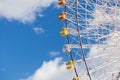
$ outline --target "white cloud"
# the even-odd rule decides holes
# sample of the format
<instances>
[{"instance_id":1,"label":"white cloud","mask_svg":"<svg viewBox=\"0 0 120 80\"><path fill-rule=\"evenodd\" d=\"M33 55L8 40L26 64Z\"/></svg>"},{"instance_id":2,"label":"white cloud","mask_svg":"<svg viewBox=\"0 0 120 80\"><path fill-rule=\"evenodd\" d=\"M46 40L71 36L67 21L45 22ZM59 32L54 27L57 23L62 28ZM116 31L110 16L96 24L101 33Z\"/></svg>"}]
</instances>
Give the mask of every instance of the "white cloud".
<instances>
[{"instance_id":1,"label":"white cloud","mask_svg":"<svg viewBox=\"0 0 120 80\"><path fill-rule=\"evenodd\" d=\"M33 75L26 79L19 79L22 80L72 80L70 79L74 76L72 71L67 71L65 67L64 63L62 63L62 58L57 58L54 60L52 60L48 62L44 62L43 64Z\"/></svg>"},{"instance_id":2,"label":"white cloud","mask_svg":"<svg viewBox=\"0 0 120 80\"><path fill-rule=\"evenodd\" d=\"M89 64L88 65L92 68L94 69L90 71L96 71L96 72L92 74L93 78L100 80L107 78L107 77L109 78L105 80L112 80L110 79L112 78L107 76L112 76L110 75L114 74L113 78L117 78L115 77L119 74L117 73L120 72L120 65L119 67L120 63L120 32L118 31L116 31L110 34L109 35L109 39L108 37L107 42L105 46L100 46L102 45L98 46L92 47L89 53L88 57L91 58L96 56L100 56L98 58L92 59L88 61ZM100 76L104 76L103 77L99 79ZM98 68L96 67L99 66Z\"/></svg>"},{"instance_id":3,"label":"white cloud","mask_svg":"<svg viewBox=\"0 0 120 80\"><path fill-rule=\"evenodd\" d=\"M107 7L106 9L104 9L101 7L96 6L95 9L94 13L93 14L94 20L90 21L90 24L94 26L103 24L108 23L112 23L116 22L116 23L120 24L120 21L119 23L120 20L120 16L119 18L120 14L120 10L119 7L114 7L116 6L109 7L110 10L107 11ZM115 8L116 10L117 11L114 10Z\"/></svg>"},{"instance_id":4,"label":"white cloud","mask_svg":"<svg viewBox=\"0 0 120 80\"><path fill-rule=\"evenodd\" d=\"M36 16L36 12L40 14L38 15L41 15L42 11L48 7L56 1L58 0L0 0L0 17L3 17L8 19L9 20L18 20L22 22L30 22L34 21Z\"/></svg>"},{"instance_id":5,"label":"white cloud","mask_svg":"<svg viewBox=\"0 0 120 80\"><path fill-rule=\"evenodd\" d=\"M36 32L35 33L39 35L40 34L45 32L45 30L43 28L39 27L35 27L32 29Z\"/></svg>"},{"instance_id":6,"label":"white cloud","mask_svg":"<svg viewBox=\"0 0 120 80\"><path fill-rule=\"evenodd\" d=\"M91 48L88 54L87 62L90 70L89 70L91 74L92 78L92 80L117 80L115 79L120 71L120 31L113 31L108 35L105 46L97 45ZM52 60L48 62L44 62L44 63L33 75L26 79L24 80L72 80L73 77L75 77L74 71L73 70L69 71L65 68L65 64L60 62L64 62L60 59L62 58L57 58L54 60ZM84 64L82 62L78 62L78 64L76 64L79 76L80 75L83 75L81 76L80 76L80 80L89 80L87 76L83 74L86 72ZM105 20L106 21L103 17L99 12L98 10L98 16L93 16L96 17L93 19L97 20L96 24L92 23L94 25L99 24L103 24L105 23L99 23ZM107 18L111 18L107 16L109 16L105 15L106 17ZM107 14L104 12L103 12L102 14ZM109 19L111 23L113 21ZM120 22L120 19L118 19L119 21L117 22ZM100 18L99 15L102 16ZM97 17L99 18L100 19L97 19ZM111 78L113 77L114 79ZM114 76L113 74L114 72ZM94 20L93 21L94 23Z\"/></svg>"},{"instance_id":7,"label":"white cloud","mask_svg":"<svg viewBox=\"0 0 120 80\"><path fill-rule=\"evenodd\" d=\"M90 69L91 75L93 80L113 80L108 76L112 76L112 73L114 73L113 79L114 78L116 78L118 74L118 73L120 70L120 65L119 67L120 63L119 64L120 60L120 32L115 32L117 33L111 33L112 37L111 35L110 38L106 41L109 42L105 45L108 45L110 43L111 45L113 41L118 42L116 46L112 47L111 46L109 47L105 47L105 48L100 46L96 46L92 47L89 53L88 58L93 58L88 60L87 61L88 65ZM75 77L74 71L72 70L67 70L65 65L63 61L62 62L62 58L56 58L55 60L47 61L49 62L44 62L41 67L37 70L35 72L32 76L30 76L26 79L20 79L23 80L72 80L73 77ZM89 80L87 75L82 75L85 73L86 73L85 67L83 63L81 62L79 62L75 65L77 66L78 74L81 75L80 78L82 80ZM97 57L95 56L100 56L102 57L94 58L92 57ZM95 68L99 66L100 66L99 68ZM103 56L100 55L105 55ZM113 64L110 64L111 63Z\"/></svg>"},{"instance_id":8,"label":"white cloud","mask_svg":"<svg viewBox=\"0 0 120 80\"><path fill-rule=\"evenodd\" d=\"M60 53L61 52L52 51L51 50L50 55L55 56L59 55Z\"/></svg>"}]
</instances>

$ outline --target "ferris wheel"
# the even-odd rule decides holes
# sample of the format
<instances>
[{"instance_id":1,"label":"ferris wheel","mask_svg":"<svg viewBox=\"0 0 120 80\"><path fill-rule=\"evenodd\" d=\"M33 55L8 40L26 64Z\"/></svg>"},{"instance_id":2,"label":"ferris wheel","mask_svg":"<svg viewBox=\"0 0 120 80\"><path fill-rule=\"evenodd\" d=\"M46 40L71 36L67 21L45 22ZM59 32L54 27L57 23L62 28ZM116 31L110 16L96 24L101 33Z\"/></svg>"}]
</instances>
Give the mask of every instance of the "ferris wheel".
<instances>
[{"instance_id":1,"label":"ferris wheel","mask_svg":"<svg viewBox=\"0 0 120 80\"><path fill-rule=\"evenodd\" d=\"M66 68L69 70L73 70L75 73L75 77L72 79L70 80L120 80L120 0L58 0L58 5L65 8L64 9L63 12L61 12L59 16L59 20L64 21L65 21L64 27L61 29L60 34L62 37L66 37L67 41L63 48L63 52L67 54L64 55L70 55L69 60L66 64Z\"/></svg>"}]
</instances>

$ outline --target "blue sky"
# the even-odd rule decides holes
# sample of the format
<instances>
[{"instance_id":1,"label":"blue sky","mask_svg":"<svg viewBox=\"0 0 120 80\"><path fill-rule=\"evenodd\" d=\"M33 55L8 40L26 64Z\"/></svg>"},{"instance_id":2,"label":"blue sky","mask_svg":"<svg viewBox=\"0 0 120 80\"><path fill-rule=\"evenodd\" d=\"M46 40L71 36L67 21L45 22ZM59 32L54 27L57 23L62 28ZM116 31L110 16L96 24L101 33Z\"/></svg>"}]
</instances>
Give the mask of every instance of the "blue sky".
<instances>
[{"instance_id":1,"label":"blue sky","mask_svg":"<svg viewBox=\"0 0 120 80\"><path fill-rule=\"evenodd\" d=\"M64 45L65 43L66 45L66 39L65 37L61 37L59 34L61 28L64 27L64 21L59 21L58 19L59 13L63 11L63 8L59 8L57 5L56 0L30 0L32 1L26 0L1 0L0 3L0 80L72 80L73 77L75 77L74 71L67 71L66 67L64 63L64 59L69 60L70 60L70 58L67 54L63 54L62 49ZM113 49L111 46L104 48L105 47L97 48L101 46L96 46L92 47L88 52L86 49L85 53L88 53L88 57L92 59L91 57L99 55L105 52L105 54L113 53L115 54L111 55L112 57L119 56L120 51L119 46L119 44L120 38L119 40L120 33L119 31L115 31L110 33L109 37L107 37L105 45L118 43ZM104 22L108 23L106 19L111 19L110 16L116 17L114 15L110 14L110 15L105 12L101 8L100 11L98 7L98 10L96 5L94 12L94 13L90 15L94 17L91 23L92 27L97 26L95 25L105 24ZM80 73L85 72L85 67L81 64L79 64L80 67L78 68L80 72ZM120 65L118 61L115 68L107 67L109 68L104 68L105 70L109 70L113 69L118 71L119 67L117 69L116 67ZM91 69L95 67L93 66L99 64L94 60L95 61L91 63L95 65L91 65L91 64L90 60L87 64L91 66ZM105 57L101 57L103 58L103 62L100 60L102 59L98 59L100 63L107 62L104 58ZM87 76L83 76L81 80L84 79L88 80ZM98 71L98 74L105 75L105 74ZM97 74L93 76L97 78ZM120 12L118 12L118 16L120 15ZM97 12L97 14L93 14L96 12ZM119 18L118 17L118 22L119 22ZM118 7L118 11L120 11L119 9ZM109 21L112 22L112 20ZM102 15L104 14L105 16ZM82 67L81 69L79 68Z\"/></svg>"},{"instance_id":2,"label":"blue sky","mask_svg":"<svg viewBox=\"0 0 120 80\"><path fill-rule=\"evenodd\" d=\"M41 11L42 17L36 15L35 19L31 22L23 22L20 20L15 20L13 16L9 19L5 16L1 15L0 22L0 80L18 80L22 78L26 78L31 75L42 65L43 61L48 61L55 58L56 56L60 56L64 40L64 39L59 36L59 32L61 27L62 27L62 23L58 21L58 15L60 11L59 9L54 6L56 5L52 5L48 7L44 9L46 10ZM41 29L37 32L34 29L35 28ZM2 3L1 0L0 3Z\"/></svg>"}]
</instances>

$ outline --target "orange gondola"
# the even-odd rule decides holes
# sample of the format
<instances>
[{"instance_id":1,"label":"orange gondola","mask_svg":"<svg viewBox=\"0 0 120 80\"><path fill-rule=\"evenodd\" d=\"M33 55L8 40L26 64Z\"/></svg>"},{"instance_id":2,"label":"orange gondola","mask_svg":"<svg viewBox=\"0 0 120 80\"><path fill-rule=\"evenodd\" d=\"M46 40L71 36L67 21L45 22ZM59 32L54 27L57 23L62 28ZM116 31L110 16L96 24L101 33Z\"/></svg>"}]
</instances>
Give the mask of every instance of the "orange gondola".
<instances>
[{"instance_id":1,"label":"orange gondola","mask_svg":"<svg viewBox=\"0 0 120 80\"><path fill-rule=\"evenodd\" d=\"M66 0L58 0L58 5L60 6L64 6L66 4Z\"/></svg>"},{"instance_id":2,"label":"orange gondola","mask_svg":"<svg viewBox=\"0 0 120 80\"><path fill-rule=\"evenodd\" d=\"M66 20L67 19L66 12L61 12L59 16L59 20Z\"/></svg>"}]
</instances>

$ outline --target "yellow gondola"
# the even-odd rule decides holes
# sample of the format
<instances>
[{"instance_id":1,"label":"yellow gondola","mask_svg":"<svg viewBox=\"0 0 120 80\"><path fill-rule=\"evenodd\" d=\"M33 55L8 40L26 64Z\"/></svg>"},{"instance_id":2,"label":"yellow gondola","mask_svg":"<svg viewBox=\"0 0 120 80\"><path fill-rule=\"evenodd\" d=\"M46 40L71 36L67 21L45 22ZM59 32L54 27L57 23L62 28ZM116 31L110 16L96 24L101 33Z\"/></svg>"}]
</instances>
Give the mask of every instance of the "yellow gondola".
<instances>
[{"instance_id":1,"label":"yellow gondola","mask_svg":"<svg viewBox=\"0 0 120 80\"><path fill-rule=\"evenodd\" d=\"M74 69L74 62L72 61L70 61L66 63L66 68L69 70Z\"/></svg>"},{"instance_id":2,"label":"yellow gondola","mask_svg":"<svg viewBox=\"0 0 120 80\"><path fill-rule=\"evenodd\" d=\"M60 32L60 35L63 36L67 36L68 34L68 28L62 28Z\"/></svg>"},{"instance_id":3,"label":"yellow gondola","mask_svg":"<svg viewBox=\"0 0 120 80\"><path fill-rule=\"evenodd\" d=\"M77 77L76 77L71 80L81 80Z\"/></svg>"}]
</instances>

